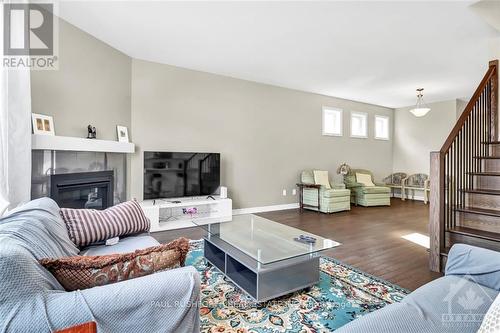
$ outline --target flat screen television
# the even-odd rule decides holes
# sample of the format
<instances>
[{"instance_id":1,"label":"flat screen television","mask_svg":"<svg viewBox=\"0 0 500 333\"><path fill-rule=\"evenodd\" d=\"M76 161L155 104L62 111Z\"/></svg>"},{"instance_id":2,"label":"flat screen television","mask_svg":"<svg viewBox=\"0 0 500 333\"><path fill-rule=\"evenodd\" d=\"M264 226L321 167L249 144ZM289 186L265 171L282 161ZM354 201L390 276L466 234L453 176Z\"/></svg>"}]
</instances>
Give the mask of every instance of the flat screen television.
<instances>
[{"instance_id":1,"label":"flat screen television","mask_svg":"<svg viewBox=\"0 0 500 333\"><path fill-rule=\"evenodd\" d=\"M175 198L195 196L205 196L216 194L220 185L220 153L184 152L156 152L146 151L144 154L144 200L164 198Z\"/></svg>"}]
</instances>

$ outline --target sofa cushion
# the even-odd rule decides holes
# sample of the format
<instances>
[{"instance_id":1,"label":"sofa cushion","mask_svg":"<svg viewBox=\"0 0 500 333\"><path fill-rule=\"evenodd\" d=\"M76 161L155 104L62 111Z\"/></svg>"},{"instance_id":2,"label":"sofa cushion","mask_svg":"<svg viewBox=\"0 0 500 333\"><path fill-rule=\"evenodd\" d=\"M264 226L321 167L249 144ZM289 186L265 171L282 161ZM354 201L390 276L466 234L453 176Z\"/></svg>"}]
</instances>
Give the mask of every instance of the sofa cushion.
<instances>
[{"instance_id":1,"label":"sofa cushion","mask_svg":"<svg viewBox=\"0 0 500 333\"><path fill-rule=\"evenodd\" d=\"M313 171L314 177L314 181L316 185L320 185L324 186L328 189L332 188L331 187L329 180L328 171L316 170Z\"/></svg>"},{"instance_id":2,"label":"sofa cushion","mask_svg":"<svg viewBox=\"0 0 500 333\"><path fill-rule=\"evenodd\" d=\"M78 254L79 250L70 239L67 232L66 227L59 213L60 209L56 203L51 198L41 198L30 202L11 211L4 217L0 221L0 235L18 240L38 259L46 257L60 257L74 255Z\"/></svg>"},{"instance_id":3,"label":"sofa cushion","mask_svg":"<svg viewBox=\"0 0 500 333\"><path fill-rule=\"evenodd\" d=\"M381 332L388 333L411 332L459 332L468 333L477 332L481 323L481 319L473 321L468 320L476 316L482 318L497 295L497 291L480 285L459 277L447 276L435 280L419 288L405 298L399 303L395 303L363 316L340 328L336 333ZM477 300L473 307L471 303L471 297ZM460 318L466 318L462 322Z\"/></svg>"},{"instance_id":4,"label":"sofa cushion","mask_svg":"<svg viewBox=\"0 0 500 333\"><path fill-rule=\"evenodd\" d=\"M489 333L500 332L500 294L496 298L488 310L481 324L480 328L477 333Z\"/></svg>"},{"instance_id":5,"label":"sofa cushion","mask_svg":"<svg viewBox=\"0 0 500 333\"><path fill-rule=\"evenodd\" d=\"M359 188L359 191L364 194L380 194L385 193L389 194L391 190L388 187L384 186L371 186L369 187L365 187Z\"/></svg>"},{"instance_id":6,"label":"sofa cushion","mask_svg":"<svg viewBox=\"0 0 500 333\"><path fill-rule=\"evenodd\" d=\"M446 275L453 275L473 280L475 282L496 290L500 291L500 267L498 263L500 259L500 252L489 250L490 249L480 248L464 244L454 244L448 254L448 258L446 264Z\"/></svg>"},{"instance_id":7,"label":"sofa cushion","mask_svg":"<svg viewBox=\"0 0 500 333\"><path fill-rule=\"evenodd\" d=\"M61 215L66 223L69 235L71 239L77 246L82 247L98 242L107 240L114 237L140 233L140 232L149 231L150 223L137 201L134 200L119 204L102 211L91 209L75 209L61 208Z\"/></svg>"},{"instance_id":8,"label":"sofa cushion","mask_svg":"<svg viewBox=\"0 0 500 333\"><path fill-rule=\"evenodd\" d=\"M184 266L185 259L189 248L189 241L185 238L180 238L167 244L160 245L124 254L112 254L101 256L78 256L55 259L43 259L39 262L50 271L64 287L67 291L90 288L135 278L163 270L176 268Z\"/></svg>"},{"instance_id":9,"label":"sofa cushion","mask_svg":"<svg viewBox=\"0 0 500 333\"><path fill-rule=\"evenodd\" d=\"M344 189L330 189L328 190L324 190L323 195L323 196L327 198L340 197L350 197L350 190Z\"/></svg>"},{"instance_id":10,"label":"sofa cushion","mask_svg":"<svg viewBox=\"0 0 500 333\"><path fill-rule=\"evenodd\" d=\"M117 244L109 246L103 245L93 245L83 249L80 253L80 255L94 256L121 253L125 253L132 252L139 249L144 249L149 247L156 246L160 244L157 240L150 236L146 234L137 235L121 238Z\"/></svg>"},{"instance_id":11,"label":"sofa cushion","mask_svg":"<svg viewBox=\"0 0 500 333\"><path fill-rule=\"evenodd\" d=\"M42 198L30 202L11 211L0 220L0 304L7 302L14 302L24 299L27 294L31 295L48 290L64 290L57 280L43 266L39 264L38 260L47 257L58 258L77 255L79 250L71 241L68 236L65 225L59 214L59 208L55 202L48 198Z\"/></svg>"}]
</instances>

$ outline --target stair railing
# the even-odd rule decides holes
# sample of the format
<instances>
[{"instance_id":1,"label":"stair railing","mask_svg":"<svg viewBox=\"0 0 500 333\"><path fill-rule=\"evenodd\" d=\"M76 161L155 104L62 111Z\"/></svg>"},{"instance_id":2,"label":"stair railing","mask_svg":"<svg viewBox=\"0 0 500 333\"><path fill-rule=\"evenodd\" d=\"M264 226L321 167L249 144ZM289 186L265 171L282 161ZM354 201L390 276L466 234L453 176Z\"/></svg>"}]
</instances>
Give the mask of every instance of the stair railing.
<instances>
[{"instance_id":1,"label":"stair railing","mask_svg":"<svg viewBox=\"0 0 500 333\"><path fill-rule=\"evenodd\" d=\"M446 231L457 226L456 209L464 208L466 204L466 191L473 187L474 173L482 171L482 160L476 157L489 155L489 146L485 143L498 140L498 60L489 62L489 68L471 99L465 108L439 152L431 152L431 161L430 222L429 226L430 242L430 269L437 272L441 271L441 254L445 252Z\"/></svg>"}]
</instances>

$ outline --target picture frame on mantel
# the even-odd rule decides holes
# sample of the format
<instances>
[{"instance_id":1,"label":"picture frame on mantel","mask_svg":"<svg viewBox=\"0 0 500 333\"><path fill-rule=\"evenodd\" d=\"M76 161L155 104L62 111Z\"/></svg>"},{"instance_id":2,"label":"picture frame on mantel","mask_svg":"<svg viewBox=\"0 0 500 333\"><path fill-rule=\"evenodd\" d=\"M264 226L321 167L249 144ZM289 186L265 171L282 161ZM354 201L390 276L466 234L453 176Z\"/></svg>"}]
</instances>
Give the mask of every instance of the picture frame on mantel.
<instances>
[{"instance_id":1,"label":"picture frame on mantel","mask_svg":"<svg viewBox=\"0 0 500 333\"><path fill-rule=\"evenodd\" d=\"M55 134L54 123L53 117L51 116L32 113L32 118L33 134L44 135L49 135L54 136Z\"/></svg>"},{"instance_id":2,"label":"picture frame on mantel","mask_svg":"<svg viewBox=\"0 0 500 333\"><path fill-rule=\"evenodd\" d=\"M117 125L117 133L118 141L120 142L124 142L129 143L128 127Z\"/></svg>"}]
</instances>

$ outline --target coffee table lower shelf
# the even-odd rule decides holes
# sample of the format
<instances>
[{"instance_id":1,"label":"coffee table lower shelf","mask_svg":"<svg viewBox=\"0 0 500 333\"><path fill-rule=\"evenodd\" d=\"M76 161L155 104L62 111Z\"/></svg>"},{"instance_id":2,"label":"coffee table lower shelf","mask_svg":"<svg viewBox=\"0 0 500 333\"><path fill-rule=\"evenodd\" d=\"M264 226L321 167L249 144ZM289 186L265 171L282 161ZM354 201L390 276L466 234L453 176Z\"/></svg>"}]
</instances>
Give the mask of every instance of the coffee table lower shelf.
<instances>
[{"instance_id":1,"label":"coffee table lower shelf","mask_svg":"<svg viewBox=\"0 0 500 333\"><path fill-rule=\"evenodd\" d=\"M208 262L217 268L229 279L241 289L245 291L251 298L257 302L264 302L311 286L319 282L319 255L315 254L305 255L268 264L261 264L233 246L223 241L219 238L215 236L208 236L204 238L204 256Z\"/></svg>"}]
</instances>

